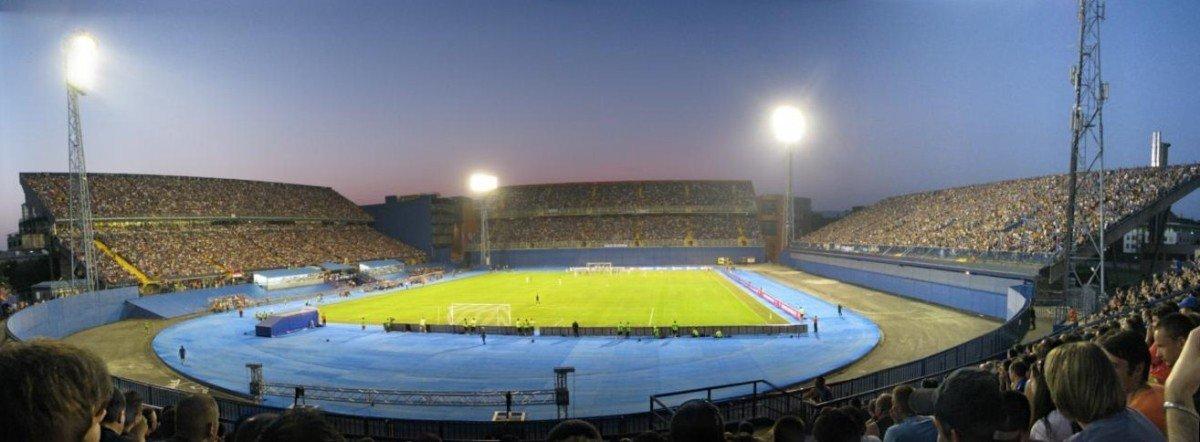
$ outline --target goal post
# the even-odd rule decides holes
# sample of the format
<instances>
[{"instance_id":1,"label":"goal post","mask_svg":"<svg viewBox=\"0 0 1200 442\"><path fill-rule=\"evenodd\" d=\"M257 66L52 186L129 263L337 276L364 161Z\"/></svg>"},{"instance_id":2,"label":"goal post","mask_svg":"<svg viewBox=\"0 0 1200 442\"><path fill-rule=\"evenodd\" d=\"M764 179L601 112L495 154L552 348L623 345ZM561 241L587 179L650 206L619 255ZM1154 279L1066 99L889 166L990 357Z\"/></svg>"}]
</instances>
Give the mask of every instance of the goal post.
<instances>
[{"instance_id":1,"label":"goal post","mask_svg":"<svg viewBox=\"0 0 1200 442\"><path fill-rule=\"evenodd\" d=\"M576 275L583 273L587 274L590 273L610 273L614 271L614 267L611 262L588 262L584 267L569 267L568 271Z\"/></svg>"},{"instance_id":2,"label":"goal post","mask_svg":"<svg viewBox=\"0 0 1200 442\"><path fill-rule=\"evenodd\" d=\"M477 325L509 326L512 325L511 304L483 304L461 303L454 303L449 305L447 319L450 325L459 325L466 321L475 320Z\"/></svg>"}]
</instances>

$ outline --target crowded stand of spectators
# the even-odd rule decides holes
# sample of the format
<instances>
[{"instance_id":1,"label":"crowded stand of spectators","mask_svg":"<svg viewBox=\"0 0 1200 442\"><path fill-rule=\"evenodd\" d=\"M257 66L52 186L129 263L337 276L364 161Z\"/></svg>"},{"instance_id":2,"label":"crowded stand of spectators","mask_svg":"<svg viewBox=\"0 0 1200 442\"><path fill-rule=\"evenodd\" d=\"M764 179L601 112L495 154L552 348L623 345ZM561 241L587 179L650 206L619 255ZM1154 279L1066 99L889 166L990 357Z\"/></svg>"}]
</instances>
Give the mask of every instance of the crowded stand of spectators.
<instances>
[{"instance_id":1,"label":"crowded stand of spectators","mask_svg":"<svg viewBox=\"0 0 1200 442\"><path fill-rule=\"evenodd\" d=\"M244 222L240 223L165 225L146 227L105 229L96 234L98 239L145 274L157 280L164 280L243 272L252 270L313 265L328 261L341 262L357 262L376 259L399 258L410 263L422 261L422 255L417 249L389 238L362 224L331 225L306 223L292 223L280 224ZM114 282L129 281L130 275L105 256L100 269L104 278Z\"/></svg>"},{"instance_id":2,"label":"crowded stand of spectators","mask_svg":"<svg viewBox=\"0 0 1200 442\"><path fill-rule=\"evenodd\" d=\"M365 223L372 219L355 204L328 187L227 179L125 174L89 174L97 239L108 249L154 281L177 281L243 273L254 270L313 265L329 261L350 263L376 259L399 259L411 264L425 260L421 251L381 234ZM57 219L67 218L68 175L59 173L24 173L20 178L34 210ZM137 282L133 275L107 254L100 253L97 265L100 278L109 284L123 285ZM53 231L65 246L76 234L61 222Z\"/></svg>"},{"instance_id":3,"label":"crowded stand of spectators","mask_svg":"<svg viewBox=\"0 0 1200 442\"><path fill-rule=\"evenodd\" d=\"M759 242L761 238L758 225L754 218L754 190L750 181L633 181L629 182L577 183L512 186L498 189L493 203L496 217L489 226L493 248L535 248L551 243L569 243L576 247L596 247L609 244L640 245L698 245L695 241L714 241L751 244Z\"/></svg>"},{"instance_id":4,"label":"crowded stand of spectators","mask_svg":"<svg viewBox=\"0 0 1200 442\"><path fill-rule=\"evenodd\" d=\"M683 244L688 240L721 240L754 242L760 239L758 224L752 215L732 214L694 214L690 215L621 215L538 217L493 220L490 225L493 247L536 247L538 243L571 241L594 246L610 243L635 244L643 241L650 242L673 241Z\"/></svg>"},{"instance_id":5,"label":"crowded stand of spectators","mask_svg":"<svg viewBox=\"0 0 1200 442\"><path fill-rule=\"evenodd\" d=\"M1030 253L1055 253L1065 225L1068 174L1005 181L905 195L888 198L860 210L803 237L801 242L817 245L916 246L957 249ZM1107 170L1103 177L1107 197L1105 203L1105 228L1147 206L1170 191L1200 176L1200 164L1158 168L1151 167ZM1081 241L1085 232L1101 228L1097 212L1092 209L1076 220ZM1082 205L1095 207L1098 203L1083 197ZM1094 174L1082 181L1094 180Z\"/></svg>"},{"instance_id":6,"label":"crowded stand of spectators","mask_svg":"<svg viewBox=\"0 0 1200 442\"><path fill-rule=\"evenodd\" d=\"M575 209L619 208L634 211L641 209L676 207L717 207L740 208L753 207L754 189L750 181L632 181L622 182L548 184L513 186L497 189L495 205L498 211L549 211Z\"/></svg>"},{"instance_id":7,"label":"crowded stand of spectators","mask_svg":"<svg viewBox=\"0 0 1200 442\"><path fill-rule=\"evenodd\" d=\"M157 175L90 173L88 177L94 218L160 218L221 217L304 218L355 221L371 221L370 217L353 203L328 187L245 180ZM21 173L21 184L34 193L55 217L62 218L68 213L69 195L69 175L65 173Z\"/></svg>"}]
</instances>

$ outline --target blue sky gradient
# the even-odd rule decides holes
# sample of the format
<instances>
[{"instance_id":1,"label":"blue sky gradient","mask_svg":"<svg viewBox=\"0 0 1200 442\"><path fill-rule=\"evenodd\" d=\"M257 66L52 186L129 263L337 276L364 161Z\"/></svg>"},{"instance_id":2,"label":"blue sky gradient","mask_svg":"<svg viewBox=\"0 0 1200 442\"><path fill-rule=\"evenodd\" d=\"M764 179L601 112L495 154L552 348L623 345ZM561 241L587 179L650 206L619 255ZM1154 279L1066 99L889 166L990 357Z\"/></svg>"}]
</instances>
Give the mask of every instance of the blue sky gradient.
<instances>
[{"instance_id":1,"label":"blue sky gradient","mask_svg":"<svg viewBox=\"0 0 1200 442\"><path fill-rule=\"evenodd\" d=\"M1068 157L1068 113L1073 95L1067 79L1077 40L1074 1L920 2L489 2L479 1L379 2L56 2L0 1L0 233L15 231L21 200L17 172L67 170L65 95L61 71L63 39L76 29L87 29L99 39L104 63L97 89L82 101L89 170L247 178L332 186L358 203L379 202L384 195L424 192L463 194L468 173L482 168L500 175L502 184L619 179L752 179L760 192L782 192L786 175L784 153L770 137L765 118L775 103L796 102L809 114L813 127L797 156L797 194L812 197L818 210L844 209L896 194L1010 178L1066 172ZM1105 116L1109 166L1147 165L1150 131L1159 129L1174 146L1171 162L1200 162L1200 92L1200 2L1110 1L1103 29L1103 76L1113 85ZM1200 215L1200 204L1190 200L1179 207L1184 215Z\"/></svg>"}]
</instances>

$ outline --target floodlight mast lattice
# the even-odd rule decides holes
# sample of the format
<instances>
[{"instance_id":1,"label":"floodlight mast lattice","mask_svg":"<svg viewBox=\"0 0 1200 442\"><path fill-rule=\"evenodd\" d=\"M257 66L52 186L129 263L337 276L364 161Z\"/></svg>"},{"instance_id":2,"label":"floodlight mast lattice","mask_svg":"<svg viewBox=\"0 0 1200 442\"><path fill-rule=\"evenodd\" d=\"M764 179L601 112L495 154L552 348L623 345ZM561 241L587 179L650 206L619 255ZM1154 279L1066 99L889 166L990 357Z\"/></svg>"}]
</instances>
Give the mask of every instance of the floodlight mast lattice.
<instances>
[{"instance_id":1,"label":"floodlight mast lattice","mask_svg":"<svg viewBox=\"0 0 1200 442\"><path fill-rule=\"evenodd\" d=\"M480 222L480 247L479 251L480 261L485 267L490 267L490 245L488 223L488 212L491 194L498 186L498 180L496 176L485 173L474 173L469 178L469 187L472 192L480 196L480 209L481 213Z\"/></svg>"},{"instance_id":2,"label":"floodlight mast lattice","mask_svg":"<svg viewBox=\"0 0 1200 442\"><path fill-rule=\"evenodd\" d=\"M806 122L802 113L798 108L790 105L782 105L773 110L770 120L773 133L778 142L783 144L788 153L788 178L785 196L785 225L782 248L784 251L792 243L794 232L793 186L794 180L794 157L796 146L805 135L806 127Z\"/></svg>"},{"instance_id":3,"label":"floodlight mast lattice","mask_svg":"<svg viewBox=\"0 0 1200 442\"><path fill-rule=\"evenodd\" d=\"M1104 231L1107 226L1105 208L1103 106L1109 95L1109 86L1101 78L1100 24L1105 17L1105 6L1103 0L1079 0L1079 38L1077 64L1071 68L1071 77L1075 98L1070 117L1072 131L1066 224L1060 246L1064 264L1062 285L1064 296L1085 314L1094 312L1106 297ZM1087 274L1080 274L1080 267L1088 270ZM1083 218L1077 226L1076 218Z\"/></svg>"},{"instance_id":4,"label":"floodlight mast lattice","mask_svg":"<svg viewBox=\"0 0 1200 442\"><path fill-rule=\"evenodd\" d=\"M69 39L67 51L66 82L68 94L67 112L68 121L69 175L69 209L70 231L68 235L70 252L70 280L75 281L78 274L78 262L82 257L83 279L76 289L80 292L94 291L97 287L95 266L96 255L89 183L87 174L79 107L79 97L86 94L93 85L98 61L97 42L87 33L78 33Z\"/></svg>"}]
</instances>

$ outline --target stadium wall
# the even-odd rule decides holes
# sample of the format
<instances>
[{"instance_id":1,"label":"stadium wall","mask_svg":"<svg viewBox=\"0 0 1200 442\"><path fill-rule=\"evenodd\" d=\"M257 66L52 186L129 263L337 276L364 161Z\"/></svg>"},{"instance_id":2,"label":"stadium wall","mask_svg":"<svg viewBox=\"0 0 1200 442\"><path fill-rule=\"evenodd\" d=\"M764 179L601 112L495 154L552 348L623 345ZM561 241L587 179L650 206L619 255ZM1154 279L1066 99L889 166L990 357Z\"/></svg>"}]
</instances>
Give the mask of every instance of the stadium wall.
<instances>
[{"instance_id":1,"label":"stadium wall","mask_svg":"<svg viewBox=\"0 0 1200 442\"><path fill-rule=\"evenodd\" d=\"M27 340L38 337L60 339L83 330L118 321L132 313L126 301L139 298L138 288L134 286L87 293L54 299L28 307L14 314L7 322L8 331L19 340Z\"/></svg>"},{"instance_id":2,"label":"stadium wall","mask_svg":"<svg viewBox=\"0 0 1200 442\"><path fill-rule=\"evenodd\" d=\"M764 247L612 247L605 248L550 249L493 250L491 256L493 265L516 267L559 267L582 266L590 262L609 262L617 266L707 265L714 265L718 256L739 259L749 257L763 263L765 251ZM478 262L478 252L470 252L471 262Z\"/></svg>"},{"instance_id":3,"label":"stadium wall","mask_svg":"<svg viewBox=\"0 0 1200 442\"><path fill-rule=\"evenodd\" d=\"M1032 288L1026 280L923 267L918 264L899 264L844 257L827 256L793 251L788 254L785 264L809 273L901 296L1002 320L1007 320L1018 314L1033 296Z\"/></svg>"},{"instance_id":4,"label":"stadium wall","mask_svg":"<svg viewBox=\"0 0 1200 442\"><path fill-rule=\"evenodd\" d=\"M434 194L416 196L402 201L392 196L386 197L384 204L364 205L360 207L374 218L373 228L385 235L410 245L423 251L428 256L433 256L433 244L432 203Z\"/></svg>"}]
</instances>

